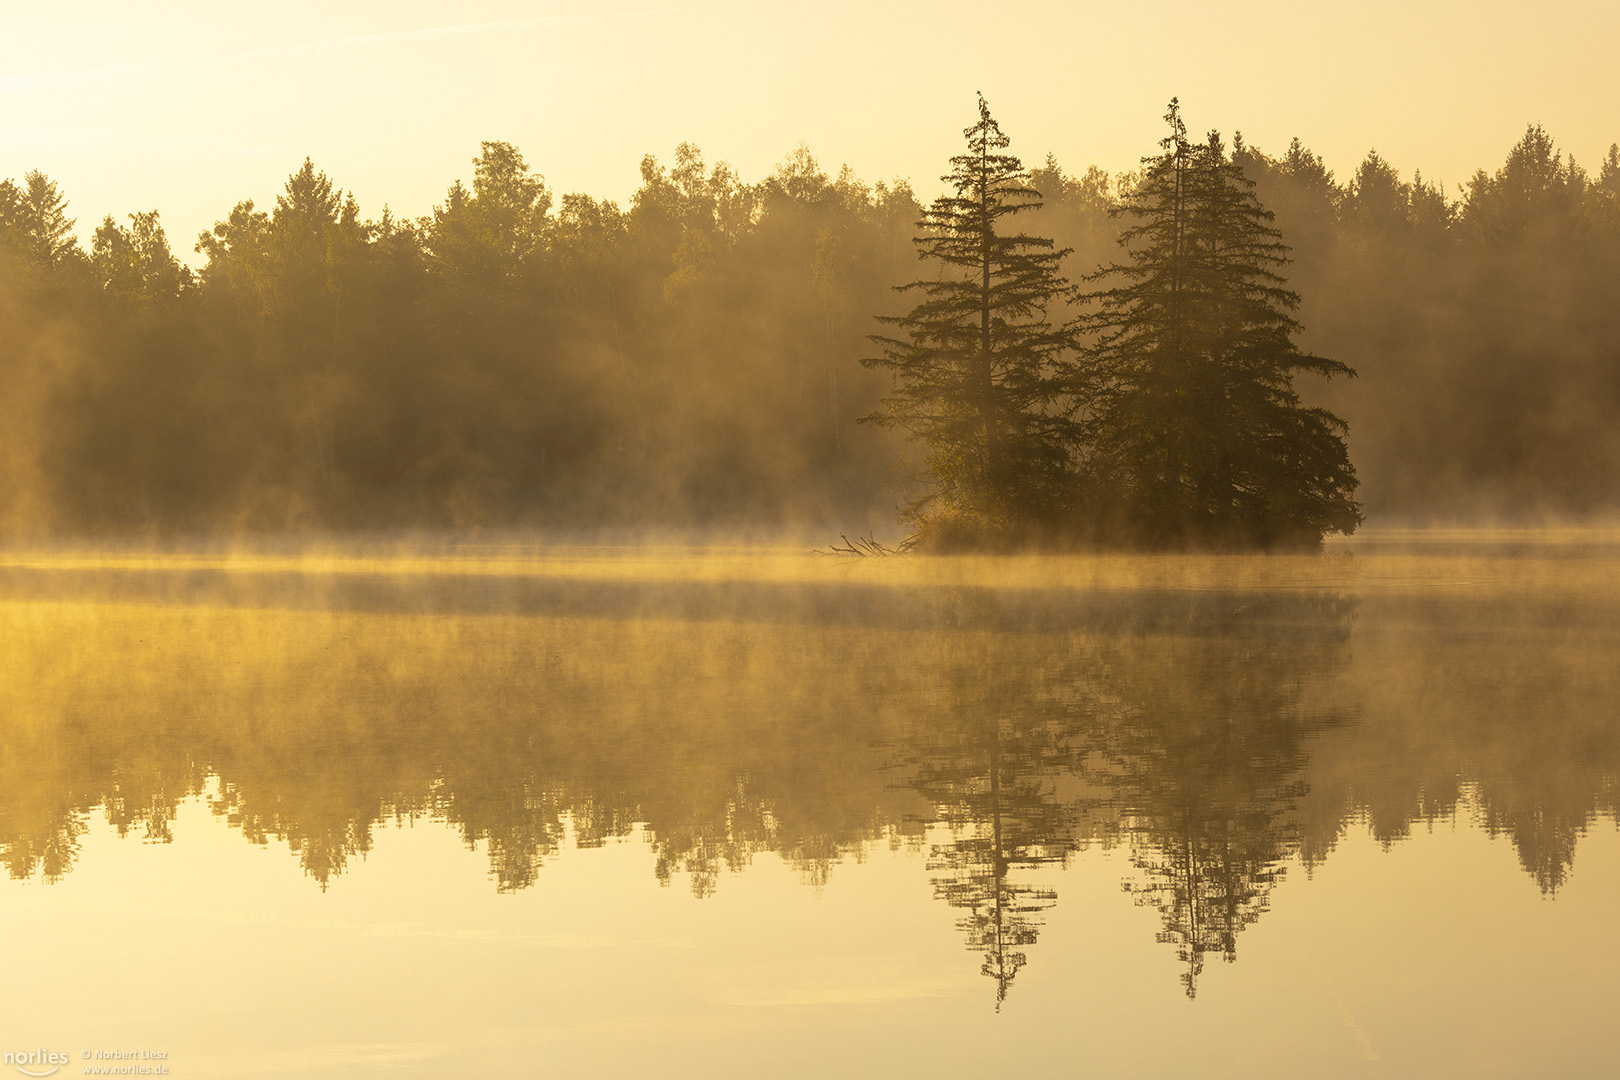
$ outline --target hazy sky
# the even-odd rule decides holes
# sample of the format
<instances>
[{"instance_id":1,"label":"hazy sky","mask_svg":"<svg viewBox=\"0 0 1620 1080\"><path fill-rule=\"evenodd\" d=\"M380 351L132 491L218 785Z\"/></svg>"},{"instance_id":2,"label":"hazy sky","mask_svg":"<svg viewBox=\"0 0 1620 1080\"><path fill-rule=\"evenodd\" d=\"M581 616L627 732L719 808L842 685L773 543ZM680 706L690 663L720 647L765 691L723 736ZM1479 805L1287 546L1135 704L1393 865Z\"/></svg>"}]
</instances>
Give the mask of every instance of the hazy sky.
<instances>
[{"instance_id":1,"label":"hazy sky","mask_svg":"<svg viewBox=\"0 0 1620 1080\"><path fill-rule=\"evenodd\" d=\"M277 5L79 0L27 5L8 0L0 44L0 179L40 168L63 186L84 236L104 214L158 208L178 254L189 260L196 235L245 197L266 206L306 154L375 217L385 202L407 217L427 213L487 139L511 140L556 189L624 199L636 188L639 158L689 140L758 180L802 139L830 170L847 161L864 180L907 176L927 198L974 114L974 92L981 89L1027 163L1054 152L1067 168L1125 169L1155 146L1166 101L1179 94L1190 128L1241 129L1252 144L1276 153L1296 134L1344 178L1373 146L1409 176L1415 166L1452 189L1478 166L1495 168L1529 122L1541 122L1563 148L1591 166L1620 135L1620 81L1614 61L1620 9L1612 0L1309 3L1167 0L1149 5L1027 2L1016 23L975 2L782 3L671 0L280 1Z\"/></svg>"}]
</instances>

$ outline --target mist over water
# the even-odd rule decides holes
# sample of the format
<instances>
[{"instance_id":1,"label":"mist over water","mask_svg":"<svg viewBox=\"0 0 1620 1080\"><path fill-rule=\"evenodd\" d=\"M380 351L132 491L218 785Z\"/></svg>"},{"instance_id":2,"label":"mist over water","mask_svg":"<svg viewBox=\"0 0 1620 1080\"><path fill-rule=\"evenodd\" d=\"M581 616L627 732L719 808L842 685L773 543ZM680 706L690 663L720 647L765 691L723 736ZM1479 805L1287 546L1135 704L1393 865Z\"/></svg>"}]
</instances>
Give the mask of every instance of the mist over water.
<instances>
[{"instance_id":1,"label":"mist over water","mask_svg":"<svg viewBox=\"0 0 1620 1080\"><path fill-rule=\"evenodd\" d=\"M171 964L193 971L184 942L238 881L263 881L255 915L220 946L256 966L263 918L307 919L314 896L342 911L400 873L457 883L451 908L414 886L384 905L416 933L573 934L545 911L578 897L620 912L621 926L703 936L714 904L741 928L768 918L778 929L755 943L781 972L806 963L816 940L899 919L937 929L906 967L939 983L926 992L814 991L823 1008L878 1010L897 1039L935 1015L1038 1018L1113 979L1154 1009L1185 995L1219 1013L1266 981L1293 979L1308 956L1276 952L1265 927L1333 911L1341 858L1392 891L1365 920L1395 941L1435 903L1456 903L1487 922L1525 896L1548 899L1524 930L1614 944L1607 920L1589 922L1580 882L1620 876L1617 826L1620 546L1609 532L1383 535L1373 531L1318 555L832 559L800 550L563 548L498 551L15 555L0 565L5 697L0 732L0 857L13 881L0 895L42 949L76 931L80 879L103 891L128 875L195 875L239 849L270 856L177 904ZM452 1047L489 1062L547 1027L475 1048L423 1017L434 1050L410 1068L426 1076ZM1409 846L1495 883L1465 898L1397 856ZM578 944L630 982L666 979L643 947ZM1354 968L1330 958L1339 993L1376 1008L1375 1038L1405 1038ZM359 1029L383 1031L427 1000L406 989L395 1014L350 1010ZM1532 979L1577 978L1560 946L1534 960ZM500 961L456 954L457 977L507 979ZM1598 1052L1597 1032L1576 1026L1563 1052L1576 1063ZM1075 943L1100 918L1128 949ZM221 1021L228 1039L263 1039L244 1014ZM202 1041L173 1019L158 1025L178 1048ZM66 1032L11 991L7 1009ZM106 1011L78 1018L99 1030L129 1030ZM531 906L473 915L501 895ZM656 994L641 1004L649 1019L676 1007ZM1429 1033L1444 1053L1461 1052L1446 1028ZM1256 1075L1217 1055L1216 1075ZM682 967L702 979L706 961L683 952ZM763 996L801 994L784 975ZM640 1042L609 1055L625 1066Z\"/></svg>"},{"instance_id":2,"label":"mist over water","mask_svg":"<svg viewBox=\"0 0 1620 1080\"><path fill-rule=\"evenodd\" d=\"M802 145L757 181L683 143L667 161L648 155L627 203L555 191L513 144L489 140L429 216L409 221L367 208L307 158L269 206L240 201L196 242L200 271L180 266L155 210L106 219L83 251L63 192L39 171L0 191L0 917L11 971L0 1014L39 1045L168 1047L178 1075L783 1075L1093 1071L1101 1075L1589 1075L1612 1064L1614 893L1620 882L1620 437L1610 419L1620 404L1620 154L1584 169L1533 126L1498 168L1446 186L1371 155L1343 178L1298 141L1279 154L1215 135L1167 154L1264 252L1244 278L1272 299L1252 321L1281 352L1208 349L1175 357L1190 380L1157 397L1152 363L1079 378L1112 330L1079 316L1131 220L1152 222L1153 161L1122 175L1000 162L1042 284L1022 305L1063 307L1016 328L1043 343L1010 392L1038 402L998 429L987 402L934 391L904 361L957 329L919 316L908 341L869 338L904 321L894 287L918 281L918 229L959 261L976 257L927 192L827 169ZM902 548L930 489L962 520L1048 499L1079 527L1012 536L998 554L854 555ZM1241 468L1240 415L1259 401L1287 420ZM968 358L996 388L987 299ZM1320 539L1322 551L1238 555L1219 548ZM988 449L1047 424L1002 474ZM1147 507L1169 527L1110 530L1109 516ZM980 97L980 160L1008 143ZM1271 373L1250 385L1209 377L1246 357ZM1208 272L1211 319L1244 290ZM1009 475L1052 483L1000 503Z\"/></svg>"}]
</instances>

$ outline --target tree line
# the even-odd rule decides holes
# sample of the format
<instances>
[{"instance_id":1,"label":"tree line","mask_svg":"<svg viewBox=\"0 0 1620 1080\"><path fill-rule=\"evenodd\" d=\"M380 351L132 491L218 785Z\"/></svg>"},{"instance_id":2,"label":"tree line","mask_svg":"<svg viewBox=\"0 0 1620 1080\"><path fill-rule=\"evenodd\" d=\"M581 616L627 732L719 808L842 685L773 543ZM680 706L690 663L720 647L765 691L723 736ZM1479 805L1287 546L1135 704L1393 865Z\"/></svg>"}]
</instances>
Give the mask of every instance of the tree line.
<instances>
[{"instance_id":1,"label":"tree line","mask_svg":"<svg viewBox=\"0 0 1620 1080\"><path fill-rule=\"evenodd\" d=\"M199 271L178 261L156 210L104 218L84 251L65 192L39 170L0 184L0 396L8 421L0 440L0 519L9 535L62 536L418 527L883 526L897 505L942 504L939 467L905 444L906 425L856 425L860 417L892 415L898 385L874 358L869 334L913 340L872 318L901 308L892 288L919 279L917 222L939 225L905 181L866 183L847 169L831 175L802 147L756 183L683 143L669 164L647 156L628 204L553 191L512 144L491 141L427 217L372 216L307 159L269 207L241 201L198 239ZM1345 527L1358 510L1385 516L1612 512L1620 479L1620 433L1607 420L1620 398L1620 331L1609 313L1620 282L1620 150L1589 174L1533 126L1494 173L1482 170L1453 194L1372 154L1342 183L1298 140L1277 157L1245 144L1178 139L1170 158L1219 163L1232 223L1247 215L1248 277L1191 273L1190 284L1243 281L1248 297L1199 293L1197 305L1248 303L1248 359L1217 380L1222 407L1175 415L1177 396L1152 390L1165 373L1109 358L1158 311L1135 255L1151 241L1154 157L1132 174L1070 173L1050 157L1013 186L1040 194L1024 214L1029 288L1091 294L1089 306L1050 308L1048 332L1087 317L1068 369L1037 365L1016 377L998 465L1042 508L1085 506L1079 521L1134 523L1150 539L1199 529L1260 539ZM1297 453L1248 455L1286 421ZM1351 368L1360 379L1312 380Z\"/></svg>"}]
</instances>

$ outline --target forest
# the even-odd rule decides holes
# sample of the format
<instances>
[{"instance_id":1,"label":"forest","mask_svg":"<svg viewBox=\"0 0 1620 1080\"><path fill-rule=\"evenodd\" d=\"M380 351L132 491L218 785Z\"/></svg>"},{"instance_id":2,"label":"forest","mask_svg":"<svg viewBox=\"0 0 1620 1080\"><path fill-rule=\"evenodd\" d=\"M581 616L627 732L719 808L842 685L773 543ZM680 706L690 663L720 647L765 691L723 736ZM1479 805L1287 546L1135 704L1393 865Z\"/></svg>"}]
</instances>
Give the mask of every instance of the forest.
<instances>
[{"instance_id":1,"label":"forest","mask_svg":"<svg viewBox=\"0 0 1620 1080\"><path fill-rule=\"evenodd\" d=\"M241 200L195 241L200 269L182 265L155 209L104 217L84 251L68 194L40 170L0 183L1 532L23 540L421 529L894 530L898 506L927 521L943 462L894 403L909 385L893 351L917 298L895 288L939 278L927 256L940 205L907 184L830 172L801 144L766 178L751 181L685 143L666 162L648 154L628 205L552 189L515 145L489 140L429 216L413 220L366 208L309 159L293 170L272 207ZM1588 170L1532 125L1498 164L1448 188L1371 153L1344 177L1298 140L1270 152L1233 137L1181 138L1188 153L1214 154L1232 190L1242 192L1264 257L1251 268L1287 341L1277 380L1316 421L1331 491L1295 516L1316 536L1358 523L1589 520L1613 514L1620 491L1620 333L1620 146ZM1047 160L1023 173L1018 235L1052 241L1034 249L1053 285L1045 318L1073 332L1071 373L1095 373L1127 324L1107 317L1131 279L1131 239L1155 180L1156 131L1144 124L1142 169L1117 175ZM1110 399L1095 380L1028 391L1070 405L1040 413L1119 476L1134 428L1115 364ZM1120 491L1097 491L1095 470L1068 481L1064 498L1119 513ZM1019 490L1040 490L1055 475L1031 464ZM1040 436L1026 465L1059 445Z\"/></svg>"}]
</instances>

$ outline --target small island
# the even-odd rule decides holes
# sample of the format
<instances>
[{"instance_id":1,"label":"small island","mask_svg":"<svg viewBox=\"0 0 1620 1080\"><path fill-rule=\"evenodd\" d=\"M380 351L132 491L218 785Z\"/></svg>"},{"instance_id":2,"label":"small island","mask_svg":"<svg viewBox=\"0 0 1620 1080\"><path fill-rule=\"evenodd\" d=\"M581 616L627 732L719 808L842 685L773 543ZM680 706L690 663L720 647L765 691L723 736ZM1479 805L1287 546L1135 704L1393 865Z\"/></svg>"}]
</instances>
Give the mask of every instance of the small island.
<instances>
[{"instance_id":1,"label":"small island","mask_svg":"<svg viewBox=\"0 0 1620 1080\"><path fill-rule=\"evenodd\" d=\"M1289 248L1215 131L1200 145L1190 142L1175 99L1165 117L1171 130L1111 212L1130 222L1119 238L1127 261L1100 268L1086 280L1098 288L1081 294L1061 274L1062 251L1050 239L1017 232L1016 214L1040 208L1041 198L981 95L978 123L966 130L967 148L944 178L955 194L938 198L920 220L917 245L939 274L898 287L923 298L907 315L882 318L904 336L874 336L883 354L863 362L893 371L894 389L865 421L901 429L927 449L921 487L904 512L928 546L1005 548L1040 540L1105 541L1150 547L1318 545L1327 532L1352 533L1362 519L1340 417L1304 405L1293 384L1296 372L1353 377L1347 365L1301 352L1293 342L1299 298L1281 276ZM1053 308L1078 303L1082 314L1063 322Z\"/></svg>"}]
</instances>

